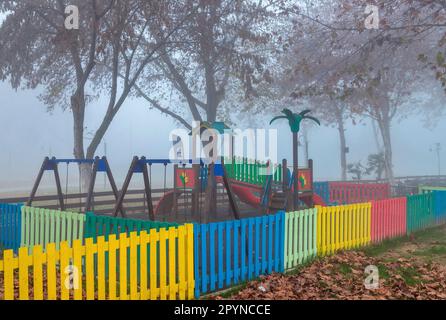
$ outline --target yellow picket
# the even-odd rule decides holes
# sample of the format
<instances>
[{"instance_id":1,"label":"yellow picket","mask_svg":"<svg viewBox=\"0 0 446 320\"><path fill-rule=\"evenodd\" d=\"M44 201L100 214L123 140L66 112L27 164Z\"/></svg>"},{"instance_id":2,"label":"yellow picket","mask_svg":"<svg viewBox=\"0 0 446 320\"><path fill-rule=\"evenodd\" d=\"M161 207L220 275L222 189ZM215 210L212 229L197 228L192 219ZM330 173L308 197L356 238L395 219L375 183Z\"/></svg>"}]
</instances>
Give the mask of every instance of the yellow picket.
<instances>
[{"instance_id":1,"label":"yellow picket","mask_svg":"<svg viewBox=\"0 0 446 320\"><path fill-rule=\"evenodd\" d=\"M47 284L48 300L56 300L57 298L56 275L56 245L53 243L49 243L46 245L47 253L47 270L46 274L47 278Z\"/></svg>"},{"instance_id":2,"label":"yellow picket","mask_svg":"<svg viewBox=\"0 0 446 320\"><path fill-rule=\"evenodd\" d=\"M11 250L6 250L4 253L4 280L5 292L4 294L5 300L14 300L14 260L13 251Z\"/></svg>"},{"instance_id":3,"label":"yellow picket","mask_svg":"<svg viewBox=\"0 0 446 320\"><path fill-rule=\"evenodd\" d=\"M171 227L168 231L168 240L169 248L168 252L169 258L169 299L171 300L175 300L176 298L177 289L176 280L176 229L172 228Z\"/></svg>"},{"instance_id":4,"label":"yellow picket","mask_svg":"<svg viewBox=\"0 0 446 320\"><path fill-rule=\"evenodd\" d=\"M83 278L82 265L83 249L81 240L74 240L73 243L73 264L71 272L72 272L74 292L74 300L83 300Z\"/></svg>"},{"instance_id":5,"label":"yellow picket","mask_svg":"<svg viewBox=\"0 0 446 320\"><path fill-rule=\"evenodd\" d=\"M89 300L94 300L95 296L95 288L94 283L95 279L94 268L94 246L92 237L85 240L85 251L86 249L85 256L85 262L86 292L86 299Z\"/></svg>"},{"instance_id":6,"label":"yellow picket","mask_svg":"<svg viewBox=\"0 0 446 320\"><path fill-rule=\"evenodd\" d=\"M98 299L100 300L104 300L106 299L105 282L105 249L106 251L105 244L105 237L101 236L97 238L97 272L98 294Z\"/></svg>"},{"instance_id":7,"label":"yellow picket","mask_svg":"<svg viewBox=\"0 0 446 320\"><path fill-rule=\"evenodd\" d=\"M43 261L42 257L43 253L43 249L41 245L38 245L33 247L33 259L34 257L33 266L33 282L34 296L34 300L43 300Z\"/></svg>"},{"instance_id":8,"label":"yellow picket","mask_svg":"<svg viewBox=\"0 0 446 320\"><path fill-rule=\"evenodd\" d=\"M157 241L159 238L159 233L154 229L153 228L150 232L150 296L151 300L153 300L157 299L158 295L157 280Z\"/></svg>"},{"instance_id":9,"label":"yellow picket","mask_svg":"<svg viewBox=\"0 0 446 320\"><path fill-rule=\"evenodd\" d=\"M26 247L21 247L19 250L19 299L22 300L28 300L29 298L29 288L28 273L29 263L28 248Z\"/></svg>"},{"instance_id":10,"label":"yellow picket","mask_svg":"<svg viewBox=\"0 0 446 320\"><path fill-rule=\"evenodd\" d=\"M68 245L68 242L65 241L60 243L60 272L61 294L61 299L64 300L69 300L70 296L70 288L69 284L70 280L68 272L67 273L70 263L70 255L71 255L70 251L71 251Z\"/></svg>"},{"instance_id":11,"label":"yellow picket","mask_svg":"<svg viewBox=\"0 0 446 320\"><path fill-rule=\"evenodd\" d=\"M130 273L129 271L130 279L130 299L133 300L137 300L138 298L137 278L138 274L138 261L137 252L138 240L137 233L133 231L130 235Z\"/></svg>"},{"instance_id":12,"label":"yellow picket","mask_svg":"<svg viewBox=\"0 0 446 320\"><path fill-rule=\"evenodd\" d=\"M167 236L166 229L162 228L160 230L159 248L160 248L159 258L160 270L160 299L162 300L166 300L167 291L166 278L167 273L166 270L166 244Z\"/></svg>"},{"instance_id":13,"label":"yellow picket","mask_svg":"<svg viewBox=\"0 0 446 320\"><path fill-rule=\"evenodd\" d=\"M140 270L139 274L140 278L140 299L143 300L147 300L149 297L147 284L148 286L147 275L149 270L147 264L147 247L149 242L149 238L146 231L141 231L139 239L140 253Z\"/></svg>"},{"instance_id":14,"label":"yellow picket","mask_svg":"<svg viewBox=\"0 0 446 320\"><path fill-rule=\"evenodd\" d=\"M120 300L128 300L127 285L127 252L128 242L129 242L126 234L125 233L121 233L119 237L119 279L120 285L119 294Z\"/></svg>"},{"instance_id":15,"label":"yellow picket","mask_svg":"<svg viewBox=\"0 0 446 320\"><path fill-rule=\"evenodd\" d=\"M179 271L178 275L179 279L179 287L178 285L179 293L179 299L183 301L186 297L186 263L185 258L187 254L186 252L185 239L184 234L185 236L185 231L184 226L179 226L181 227L178 227L178 266Z\"/></svg>"},{"instance_id":16,"label":"yellow picket","mask_svg":"<svg viewBox=\"0 0 446 320\"><path fill-rule=\"evenodd\" d=\"M109 264L108 268L109 280L109 299L111 300L115 300L117 299L116 292L116 250L118 247L118 242L115 235L110 235L108 240L109 244Z\"/></svg>"}]
</instances>

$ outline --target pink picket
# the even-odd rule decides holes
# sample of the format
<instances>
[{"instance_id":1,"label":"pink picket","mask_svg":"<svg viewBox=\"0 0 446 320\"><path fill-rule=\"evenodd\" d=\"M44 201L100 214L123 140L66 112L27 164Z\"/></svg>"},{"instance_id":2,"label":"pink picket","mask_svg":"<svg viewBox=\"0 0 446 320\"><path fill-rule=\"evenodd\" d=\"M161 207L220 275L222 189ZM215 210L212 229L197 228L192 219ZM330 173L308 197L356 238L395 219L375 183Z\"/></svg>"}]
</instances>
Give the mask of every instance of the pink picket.
<instances>
[{"instance_id":1,"label":"pink picket","mask_svg":"<svg viewBox=\"0 0 446 320\"><path fill-rule=\"evenodd\" d=\"M406 215L407 199L405 198L400 198L388 199L376 201L372 201L372 217L371 234L372 242L377 243L389 238L392 238L405 235L406 233Z\"/></svg>"}]
</instances>

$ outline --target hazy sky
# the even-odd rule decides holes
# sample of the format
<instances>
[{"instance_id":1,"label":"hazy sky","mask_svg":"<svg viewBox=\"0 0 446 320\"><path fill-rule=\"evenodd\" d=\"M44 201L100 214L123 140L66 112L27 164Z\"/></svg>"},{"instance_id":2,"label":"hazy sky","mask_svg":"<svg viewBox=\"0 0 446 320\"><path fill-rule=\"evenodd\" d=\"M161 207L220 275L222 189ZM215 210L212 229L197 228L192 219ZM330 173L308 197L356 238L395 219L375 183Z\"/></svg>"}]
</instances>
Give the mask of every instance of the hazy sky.
<instances>
[{"instance_id":1,"label":"hazy sky","mask_svg":"<svg viewBox=\"0 0 446 320\"><path fill-rule=\"evenodd\" d=\"M7 83L0 83L0 126L2 133L0 137L0 192L22 190L28 192L44 157L48 155L63 158L71 158L73 153L72 126L72 117L70 111L55 110L53 114L47 113L45 106L37 99L38 91L13 91ZM142 100L128 100L117 116L106 136L107 154L113 170L120 184L134 155L156 158L166 158L171 145L168 140L170 131L177 127L171 120L155 111L148 110L147 106ZM436 156L428 150L435 142L443 142L443 148L441 152L443 172L446 173L446 119L442 119L434 130L426 130L419 119L411 118L399 124L394 124L392 129L393 139L395 172L396 176L407 175L425 175L437 173ZM339 145L337 131L331 128L321 127L313 129L310 135L310 156L315 162L315 176L316 180L336 179L340 176ZM347 128L347 138L350 149L349 162L366 159L369 154L377 152L371 124L354 126L350 124ZM291 136L285 123L279 126L279 159L286 157L291 160ZM106 103L99 101L88 107L86 115L88 130L92 130L96 126ZM102 144L96 153L101 156L103 152ZM71 173L76 176L76 171L73 166Z\"/></svg>"}]
</instances>

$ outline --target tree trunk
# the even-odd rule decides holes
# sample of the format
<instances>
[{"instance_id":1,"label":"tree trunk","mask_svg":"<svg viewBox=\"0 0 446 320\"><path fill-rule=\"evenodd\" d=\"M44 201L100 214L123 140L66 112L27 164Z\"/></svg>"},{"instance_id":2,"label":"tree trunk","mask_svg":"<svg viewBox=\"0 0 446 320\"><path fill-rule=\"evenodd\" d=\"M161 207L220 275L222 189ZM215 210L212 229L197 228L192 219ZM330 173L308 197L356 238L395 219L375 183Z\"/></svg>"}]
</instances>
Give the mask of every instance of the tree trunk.
<instances>
[{"instance_id":1,"label":"tree trunk","mask_svg":"<svg viewBox=\"0 0 446 320\"><path fill-rule=\"evenodd\" d=\"M346 145L346 140L344 122L342 118L342 116L341 116L337 118L338 125L338 129L340 141L340 151L341 171L341 180L343 181L347 180L347 159L346 150L347 146Z\"/></svg>"},{"instance_id":2,"label":"tree trunk","mask_svg":"<svg viewBox=\"0 0 446 320\"><path fill-rule=\"evenodd\" d=\"M293 132L293 167L294 179L293 183L294 187L293 194L293 210L298 212L299 208L299 202L298 195L299 197L298 188L298 138L298 134L297 132Z\"/></svg>"},{"instance_id":3,"label":"tree trunk","mask_svg":"<svg viewBox=\"0 0 446 320\"><path fill-rule=\"evenodd\" d=\"M381 151L382 153L382 147L379 141L379 135L378 131L376 127L376 120L372 118L371 121L373 130L374 138L378 155Z\"/></svg>"},{"instance_id":4,"label":"tree trunk","mask_svg":"<svg viewBox=\"0 0 446 320\"><path fill-rule=\"evenodd\" d=\"M392 148L390 128L391 124L391 120L389 114L386 112L384 112L380 121L378 121L383 141L384 152L385 164L385 170L386 176L390 183L393 183L394 179L393 170L393 159Z\"/></svg>"},{"instance_id":5,"label":"tree trunk","mask_svg":"<svg viewBox=\"0 0 446 320\"><path fill-rule=\"evenodd\" d=\"M80 160L85 159L84 146L84 127L85 105L84 93L83 90L78 90L76 94L71 97L71 106L73 117L73 126L74 148L73 154L76 159ZM79 164L79 170L81 190L82 191L88 190L89 185L91 176L91 166L87 164Z\"/></svg>"}]
</instances>

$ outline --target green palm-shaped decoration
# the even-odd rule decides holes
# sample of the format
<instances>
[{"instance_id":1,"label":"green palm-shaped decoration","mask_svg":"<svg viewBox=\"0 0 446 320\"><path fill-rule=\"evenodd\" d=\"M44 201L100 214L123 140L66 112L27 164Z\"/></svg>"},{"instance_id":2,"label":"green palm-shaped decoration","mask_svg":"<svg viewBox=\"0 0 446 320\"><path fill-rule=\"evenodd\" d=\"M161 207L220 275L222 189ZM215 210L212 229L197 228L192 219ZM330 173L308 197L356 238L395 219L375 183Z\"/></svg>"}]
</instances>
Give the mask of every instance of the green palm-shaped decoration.
<instances>
[{"instance_id":1,"label":"green palm-shaped decoration","mask_svg":"<svg viewBox=\"0 0 446 320\"><path fill-rule=\"evenodd\" d=\"M290 110L285 108L282 112L285 115L281 116L278 116L272 119L270 123L270 125L277 120L282 119L287 119L289 123L290 128L293 133L297 133L300 131L300 127L302 120L307 119L311 120L320 125L320 121L316 118L308 115L306 115L312 111L310 110L305 110L298 114L294 113Z\"/></svg>"},{"instance_id":2,"label":"green palm-shaped decoration","mask_svg":"<svg viewBox=\"0 0 446 320\"><path fill-rule=\"evenodd\" d=\"M277 120L282 119L288 120L291 131L293 134L293 171L297 178L298 174L298 135L300 128L301 122L305 119L311 120L320 125L320 121L316 118L308 115L311 111L309 110L305 110L297 114L285 108L282 112L285 115L277 116L271 120L270 125ZM293 205L292 209L299 210L299 191L298 193L299 185L299 180L296 178L293 181Z\"/></svg>"}]
</instances>

